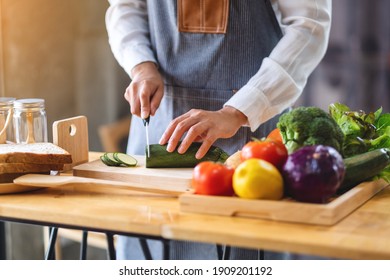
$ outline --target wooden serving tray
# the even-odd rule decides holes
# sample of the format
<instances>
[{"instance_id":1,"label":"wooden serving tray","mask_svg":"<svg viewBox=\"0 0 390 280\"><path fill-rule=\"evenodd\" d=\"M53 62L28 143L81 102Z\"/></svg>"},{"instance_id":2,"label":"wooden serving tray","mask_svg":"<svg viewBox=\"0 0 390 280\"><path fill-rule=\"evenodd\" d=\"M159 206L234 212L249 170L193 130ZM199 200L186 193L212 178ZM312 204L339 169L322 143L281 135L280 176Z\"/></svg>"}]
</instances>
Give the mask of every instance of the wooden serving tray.
<instances>
[{"instance_id":1,"label":"wooden serving tray","mask_svg":"<svg viewBox=\"0 0 390 280\"><path fill-rule=\"evenodd\" d=\"M184 194L179 197L180 205L180 210L184 212L189 212L209 214L229 216L234 216L290 222L320 225L332 225L340 221L366 202L377 193L389 185L385 180L376 180L378 181L365 182L358 185L347 192L335 198L326 204L303 203L290 200L270 201L272 200L253 200L234 197L211 196L191 194Z\"/></svg>"}]
</instances>

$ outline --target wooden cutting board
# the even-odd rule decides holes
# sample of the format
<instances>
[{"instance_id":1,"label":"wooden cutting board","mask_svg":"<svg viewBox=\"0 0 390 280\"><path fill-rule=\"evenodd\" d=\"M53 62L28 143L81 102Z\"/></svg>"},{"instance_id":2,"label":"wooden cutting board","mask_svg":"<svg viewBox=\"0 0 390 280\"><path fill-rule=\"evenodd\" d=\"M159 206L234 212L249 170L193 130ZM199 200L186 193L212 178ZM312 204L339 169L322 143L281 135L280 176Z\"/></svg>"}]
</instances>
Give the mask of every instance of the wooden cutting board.
<instances>
[{"instance_id":1,"label":"wooden cutting board","mask_svg":"<svg viewBox=\"0 0 390 280\"><path fill-rule=\"evenodd\" d=\"M119 181L140 185L144 184L150 187L169 189L169 188L176 191L187 192L191 192L191 188L192 168L145 168L145 156L133 156L137 159L138 163L136 167L113 167L104 165L100 159L86 163L73 167L73 175L76 176L91 178Z\"/></svg>"},{"instance_id":2,"label":"wooden cutting board","mask_svg":"<svg viewBox=\"0 0 390 280\"><path fill-rule=\"evenodd\" d=\"M43 187L50 188L66 186L71 187L78 187L86 189L89 188L96 189L100 187L111 188L117 188L135 191L148 192L148 193L161 194L172 196L177 196L184 193L181 189L176 190L171 187L166 187L166 188L162 186L158 188L144 184L137 184L133 182L131 183L117 181L89 178L74 176L57 176L38 174L29 174L18 177L13 181L17 185L24 186Z\"/></svg>"},{"instance_id":3,"label":"wooden cutting board","mask_svg":"<svg viewBox=\"0 0 390 280\"><path fill-rule=\"evenodd\" d=\"M28 186L17 185L13 183L1 183L0 186L0 195L6 194L19 193L35 190L40 189L40 187Z\"/></svg>"},{"instance_id":4,"label":"wooden cutting board","mask_svg":"<svg viewBox=\"0 0 390 280\"><path fill-rule=\"evenodd\" d=\"M184 194L179 197L180 205L180 210L184 212L189 212L209 214L229 216L236 216L279 221L292 222L321 225L333 225L351 213L380 191L389 185L385 180L378 180L376 181L362 183L340 196L335 198L330 202L326 204L302 203L290 200L270 201L272 200L252 200L233 197L224 197L210 196L191 194Z\"/></svg>"}]
</instances>

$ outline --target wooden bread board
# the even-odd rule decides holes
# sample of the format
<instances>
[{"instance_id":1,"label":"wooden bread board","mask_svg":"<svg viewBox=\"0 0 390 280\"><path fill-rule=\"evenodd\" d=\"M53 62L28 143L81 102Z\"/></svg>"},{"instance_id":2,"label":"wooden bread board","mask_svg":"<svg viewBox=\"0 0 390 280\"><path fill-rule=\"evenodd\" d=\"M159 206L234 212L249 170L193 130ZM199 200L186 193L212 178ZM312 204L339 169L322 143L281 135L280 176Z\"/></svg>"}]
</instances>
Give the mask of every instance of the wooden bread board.
<instances>
[{"instance_id":1,"label":"wooden bread board","mask_svg":"<svg viewBox=\"0 0 390 280\"><path fill-rule=\"evenodd\" d=\"M290 200L270 201L272 200L253 200L234 197L210 196L191 194L184 194L179 197L180 206L180 210L184 212L188 212L229 216L234 216L290 222L320 225L325 225L329 226L335 224L362 205L377 193L389 185L385 180L378 180L376 181L362 183L343 194L335 198L326 204L303 203Z\"/></svg>"},{"instance_id":2,"label":"wooden bread board","mask_svg":"<svg viewBox=\"0 0 390 280\"><path fill-rule=\"evenodd\" d=\"M73 175L83 177L116 181L120 181L128 183L133 183L139 185L143 184L157 189L161 188L168 189L184 193L187 192L191 192L191 188L192 168L145 168L145 156L134 156L138 162L136 167L114 167L103 164L100 159L86 163L73 167Z\"/></svg>"}]
</instances>

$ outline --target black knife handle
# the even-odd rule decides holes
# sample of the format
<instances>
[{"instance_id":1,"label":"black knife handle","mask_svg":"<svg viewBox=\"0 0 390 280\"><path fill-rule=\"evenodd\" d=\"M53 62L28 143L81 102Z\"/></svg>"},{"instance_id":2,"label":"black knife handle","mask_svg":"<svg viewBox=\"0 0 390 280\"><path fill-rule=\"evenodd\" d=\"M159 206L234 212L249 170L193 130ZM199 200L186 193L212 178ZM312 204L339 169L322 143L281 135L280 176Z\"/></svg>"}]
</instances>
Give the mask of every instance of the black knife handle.
<instances>
[{"instance_id":1,"label":"black knife handle","mask_svg":"<svg viewBox=\"0 0 390 280\"><path fill-rule=\"evenodd\" d=\"M149 116L145 119L143 119L143 123L145 127L147 125L145 124L149 124L150 118L150 116Z\"/></svg>"}]
</instances>

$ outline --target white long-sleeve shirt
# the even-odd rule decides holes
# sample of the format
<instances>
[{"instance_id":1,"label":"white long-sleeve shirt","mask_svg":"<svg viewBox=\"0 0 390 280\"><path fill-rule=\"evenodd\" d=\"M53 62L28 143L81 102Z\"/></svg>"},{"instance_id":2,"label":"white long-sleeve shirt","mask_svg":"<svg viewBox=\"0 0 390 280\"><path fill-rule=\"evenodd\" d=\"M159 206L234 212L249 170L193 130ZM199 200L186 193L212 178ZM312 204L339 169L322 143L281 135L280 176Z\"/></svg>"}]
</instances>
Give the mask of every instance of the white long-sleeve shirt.
<instances>
[{"instance_id":1,"label":"white long-sleeve shirt","mask_svg":"<svg viewBox=\"0 0 390 280\"><path fill-rule=\"evenodd\" d=\"M264 59L259 71L236 93L224 105L236 108L247 116L249 125L252 131L256 130L261 124L294 104L302 92L309 76L323 57L327 48L331 21L331 0L271 0L273 7L282 29L283 36L268 57ZM109 42L113 53L118 62L130 76L132 68L140 63L147 61L157 62L151 49L148 33L148 19L145 0L109 0L110 6L106 14L106 25L109 37Z\"/></svg>"}]
</instances>

